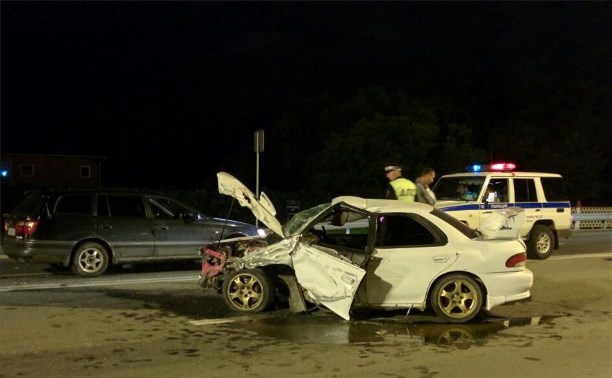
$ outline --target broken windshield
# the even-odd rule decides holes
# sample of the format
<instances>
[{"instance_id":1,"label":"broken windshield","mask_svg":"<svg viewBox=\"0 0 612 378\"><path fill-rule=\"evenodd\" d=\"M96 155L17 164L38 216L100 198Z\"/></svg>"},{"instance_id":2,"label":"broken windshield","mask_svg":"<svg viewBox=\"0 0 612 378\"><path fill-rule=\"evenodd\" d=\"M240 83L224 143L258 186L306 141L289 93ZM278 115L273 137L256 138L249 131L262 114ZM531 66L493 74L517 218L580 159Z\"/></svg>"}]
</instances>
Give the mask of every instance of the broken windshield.
<instances>
[{"instance_id":1,"label":"broken windshield","mask_svg":"<svg viewBox=\"0 0 612 378\"><path fill-rule=\"evenodd\" d=\"M289 237L301 232L303 227L322 212L330 206L330 203L324 203L302 211L294 215L287 223L283 228L283 233L285 237Z\"/></svg>"}]
</instances>

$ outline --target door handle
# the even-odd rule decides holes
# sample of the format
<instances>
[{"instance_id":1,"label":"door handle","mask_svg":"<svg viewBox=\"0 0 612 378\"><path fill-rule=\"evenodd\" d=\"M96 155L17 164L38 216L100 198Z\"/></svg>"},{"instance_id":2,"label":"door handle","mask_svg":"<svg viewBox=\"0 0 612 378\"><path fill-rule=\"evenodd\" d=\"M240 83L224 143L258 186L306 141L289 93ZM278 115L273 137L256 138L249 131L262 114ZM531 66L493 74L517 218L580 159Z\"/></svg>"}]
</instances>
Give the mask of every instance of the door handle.
<instances>
[{"instance_id":1,"label":"door handle","mask_svg":"<svg viewBox=\"0 0 612 378\"><path fill-rule=\"evenodd\" d=\"M111 229L113 228L112 225L108 224L99 224L98 223L97 228L107 229Z\"/></svg>"},{"instance_id":2,"label":"door handle","mask_svg":"<svg viewBox=\"0 0 612 378\"><path fill-rule=\"evenodd\" d=\"M490 214L493 212L491 211L483 211L483 214Z\"/></svg>"},{"instance_id":3,"label":"door handle","mask_svg":"<svg viewBox=\"0 0 612 378\"><path fill-rule=\"evenodd\" d=\"M169 227L167 226L157 226L156 228L159 230L169 230Z\"/></svg>"},{"instance_id":4,"label":"door handle","mask_svg":"<svg viewBox=\"0 0 612 378\"><path fill-rule=\"evenodd\" d=\"M447 256L434 256L433 258L434 262L443 263L447 262L449 259L449 257Z\"/></svg>"}]
</instances>

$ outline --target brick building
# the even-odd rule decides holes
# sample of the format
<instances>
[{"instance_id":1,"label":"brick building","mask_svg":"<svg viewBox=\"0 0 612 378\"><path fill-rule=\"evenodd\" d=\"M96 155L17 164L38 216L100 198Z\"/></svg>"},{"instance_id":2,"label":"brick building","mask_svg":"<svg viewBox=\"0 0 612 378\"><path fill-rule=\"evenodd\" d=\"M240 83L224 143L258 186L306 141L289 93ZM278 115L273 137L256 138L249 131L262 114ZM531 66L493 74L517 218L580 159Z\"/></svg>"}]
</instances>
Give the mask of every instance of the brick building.
<instances>
[{"instance_id":1,"label":"brick building","mask_svg":"<svg viewBox=\"0 0 612 378\"><path fill-rule=\"evenodd\" d=\"M44 188L79 188L96 187L101 185L101 170L102 162L107 158L99 156L30 154L24 153L1 153L0 158L2 173L1 177L2 213L8 212L20 195L26 190Z\"/></svg>"}]
</instances>

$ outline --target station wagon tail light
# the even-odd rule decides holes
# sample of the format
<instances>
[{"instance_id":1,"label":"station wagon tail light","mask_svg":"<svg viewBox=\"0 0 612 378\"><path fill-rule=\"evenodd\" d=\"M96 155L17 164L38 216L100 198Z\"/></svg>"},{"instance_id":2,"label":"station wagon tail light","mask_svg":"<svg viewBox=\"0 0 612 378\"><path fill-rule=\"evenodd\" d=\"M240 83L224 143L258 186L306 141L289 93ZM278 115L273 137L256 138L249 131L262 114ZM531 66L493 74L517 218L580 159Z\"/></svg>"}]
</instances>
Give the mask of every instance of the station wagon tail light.
<instances>
[{"instance_id":1,"label":"station wagon tail light","mask_svg":"<svg viewBox=\"0 0 612 378\"><path fill-rule=\"evenodd\" d=\"M15 231L16 235L30 236L31 235L35 232L38 226L39 221L17 221L15 227Z\"/></svg>"},{"instance_id":2,"label":"station wagon tail light","mask_svg":"<svg viewBox=\"0 0 612 378\"><path fill-rule=\"evenodd\" d=\"M506 261L505 266L509 268L518 267L522 267L526 265L526 262L527 258L526 253L522 252L524 253L519 253L512 256Z\"/></svg>"},{"instance_id":3,"label":"station wagon tail light","mask_svg":"<svg viewBox=\"0 0 612 378\"><path fill-rule=\"evenodd\" d=\"M516 169L516 164L508 162L504 162L500 163L496 163L488 165L476 164L469 165L466 171L476 173L483 171L512 171Z\"/></svg>"}]
</instances>

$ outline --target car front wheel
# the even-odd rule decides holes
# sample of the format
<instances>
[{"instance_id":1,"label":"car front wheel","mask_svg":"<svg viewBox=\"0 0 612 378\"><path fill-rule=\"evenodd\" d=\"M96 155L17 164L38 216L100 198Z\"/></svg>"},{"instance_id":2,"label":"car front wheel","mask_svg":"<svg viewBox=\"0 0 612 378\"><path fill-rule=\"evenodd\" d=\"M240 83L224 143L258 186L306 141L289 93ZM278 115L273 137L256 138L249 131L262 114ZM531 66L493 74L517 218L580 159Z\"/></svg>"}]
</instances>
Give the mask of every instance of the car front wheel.
<instances>
[{"instance_id":1,"label":"car front wheel","mask_svg":"<svg viewBox=\"0 0 612 378\"><path fill-rule=\"evenodd\" d=\"M477 282L469 276L461 274L452 274L439 280L433 287L430 297L430 304L437 316L451 323L461 323L468 322L479 314L483 305L483 294L481 289Z\"/></svg>"},{"instance_id":2,"label":"car front wheel","mask_svg":"<svg viewBox=\"0 0 612 378\"><path fill-rule=\"evenodd\" d=\"M272 302L274 288L271 280L265 272L259 269L244 269L232 273L223 281L223 295L226 302L231 309L244 312L260 312L265 310Z\"/></svg>"},{"instance_id":3,"label":"car front wheel","mask_svg":"<svg viewBox=\"0 0 612 378\"><path fill-rule=\"evenodd\" d=\"M550 228L546 226L542 225L535 225L531 231L528 244L528 256L535 259L544 259L548 258L551 254L554 247L554 235Z\"/></svg>"},{"instance_id":4,"label":"car front wheel","mask_svg":"<svg viewBox=\"0 0 612 378\"><path fill-rule=\"evenodd\" d=\"M105 248L98 243L91 242L85 243L79 246L76 251L72 263L72 271L76 274L83 277L93 277L98 276L104 273L108 267L109 263L109 257Z\"/></svg>"}]
</instances>

